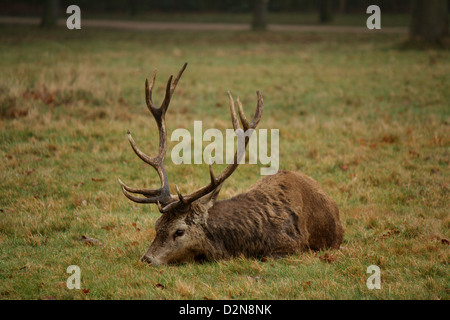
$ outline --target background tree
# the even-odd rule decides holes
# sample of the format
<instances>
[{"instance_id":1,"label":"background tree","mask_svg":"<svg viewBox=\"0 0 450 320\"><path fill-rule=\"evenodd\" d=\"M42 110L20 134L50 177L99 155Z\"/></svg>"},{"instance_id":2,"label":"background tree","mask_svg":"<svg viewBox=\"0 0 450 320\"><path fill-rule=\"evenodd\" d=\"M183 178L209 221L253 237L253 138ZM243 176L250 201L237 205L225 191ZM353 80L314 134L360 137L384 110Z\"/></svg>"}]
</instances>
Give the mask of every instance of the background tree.
<instances>
[{"instance_id":1,"label":"background tree","mask_svg":"<svg viewBox=\"0 0 450 320\"><path fill-rule=\"evenodd\" d=\"M411 40L435 43L441 42L444 37L448 35L448 0L412 0L411 14L410 35Z\"/></svg>"},{"instance_id":2,"label":"background tree","mask_svg":"<svg viewBox=\"0 0 450 320\"><path fill-rule=\"evenodd\" d=\"M131 17L132 16L136 16L138 12L139 3L137 2L140 0L129 0L128 3Z\"/></svg>"},{"instance_id":3,"label":"background tree","mask_svg":"<svg viewBox=\"0 0 450 320\"><path fill-rule=\"evenodd\" d=\"M252 25L253 30L265 30L267 29L268 17L268 4L269 0L254 0L253 14L253 18Z\"/></svg>"},{"instance_id":4,"label":"background tree","mask_svg":"<svg viewBox=\"0 0 450 320\"><path fill-rule=\"evenodd\" d=\"M56 27L57 23L59 6L59 1L57 0L45 0L44 3L42 17L40 26L44 27Z\"/></svg>"},{"instance_id":5,"label":"background tree","mask_svg":"<svg viewBox=\"0 0 450 320\"><path fill-rule=\"evenodd\" d=\"M332 12L331 14L332 8L332 1L330 0L318 0L319 17L319 21L322 23L326 23L331 21L332 19Z\"/></svg>"}]
</instances>

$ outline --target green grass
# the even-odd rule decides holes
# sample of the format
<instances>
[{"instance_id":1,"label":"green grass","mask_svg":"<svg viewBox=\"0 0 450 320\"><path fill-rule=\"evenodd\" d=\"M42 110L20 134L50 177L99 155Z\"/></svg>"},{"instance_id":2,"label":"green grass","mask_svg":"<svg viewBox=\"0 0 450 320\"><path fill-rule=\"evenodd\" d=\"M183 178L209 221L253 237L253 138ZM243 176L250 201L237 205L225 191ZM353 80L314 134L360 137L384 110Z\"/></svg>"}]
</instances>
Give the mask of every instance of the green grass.
<instances>
[{"instance_id":1,"label":"green grass","mask_svg":"<svg viewBox=\"0 0 450 320\"><path fill-rule=\"evenodd\" d=\"M450 59L448 51L410 51L397 49L404 39L395 35L343 35L280 33L180 32L47 31L22 27L0 27L0 34L0 220L0 299L9 299L429 299L449 299L449 257ZM204 120L203 127L230 128L226 91L239 95L249 114L256 105L255 89L261 90L266 105L259 128L280 128L280 168L301 171L315 178L338 204L346 232L342 249L303 253L276 260L263 261L241 258L225 261L154 268L138 261L155 236L154 223L159 216L156 206L143 206L127 201L120 191L117 178L135 186L158 186L156 173L135 156L125 137L129 128L142 149L153 155L158 144L155 126L144 104L144 81L156 67L159 71L154 98L160 102L168 75L176 72L186 60L189 66L179 84L166 117L169 133L180 126L193 130L193 120ZM208 182L207 165L173 165L168 151L166 165L170 182L187 192ZM259 166L242 165L225 184L220 197L226 198L244 191L259 178ZM65 285L68 265L80 265L82 290L68 290ZM382 290L368 290L366 268L373 263L381 268ZM98 239L103 245L90 246L80 241L82 235Z\"/></svg>"}]
</instances>

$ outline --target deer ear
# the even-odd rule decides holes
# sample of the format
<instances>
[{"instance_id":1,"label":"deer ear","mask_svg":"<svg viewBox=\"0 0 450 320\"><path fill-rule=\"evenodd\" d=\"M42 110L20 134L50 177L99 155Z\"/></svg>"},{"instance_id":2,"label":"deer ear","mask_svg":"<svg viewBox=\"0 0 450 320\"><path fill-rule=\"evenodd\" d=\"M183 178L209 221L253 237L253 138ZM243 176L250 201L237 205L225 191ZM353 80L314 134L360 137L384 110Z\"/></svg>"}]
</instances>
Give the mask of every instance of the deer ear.
<instances>
[{"instance_id":1,"label":"deer ear","mask_svg":"<svg viewBox=\"0 0 450 320\"><path fill-rule=\"evenodd\" d=\"M223 184L219 184L214 190L208 194L197 200L204 208L206 211L213 206L220 192L222 185Z\"/></svg>"},{"instance_id":2,"label":"deer ear","mask_svg":"<svg viewBox=\"0 0 450 320\"><path fill-rule=\"evenodd\" d=\"M196 224L206 224L208 217L208 211L214 204L217 198L220 191L222 185L220 183L214 190L193 202L192 204L194 209L188 217L189 220Z\"/></svg>"}]
</instances>

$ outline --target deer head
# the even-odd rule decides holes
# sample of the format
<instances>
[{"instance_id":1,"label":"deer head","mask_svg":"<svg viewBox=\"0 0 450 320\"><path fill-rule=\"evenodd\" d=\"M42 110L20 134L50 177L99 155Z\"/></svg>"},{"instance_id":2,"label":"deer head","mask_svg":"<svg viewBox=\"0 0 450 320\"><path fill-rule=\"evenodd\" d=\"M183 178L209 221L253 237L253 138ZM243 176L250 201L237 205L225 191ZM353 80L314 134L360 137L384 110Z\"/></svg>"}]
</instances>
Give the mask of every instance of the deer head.
<instances>
[{"instance_id":1,"label":"deer head","mask_svg":"<svg viewBox=\"0 0 450 320\"><path fill-rule=\"evenodd\" d=\"M162 215L155 223L156 237L140 261L151 263L156 265L201 259L205 256L205 252L208 248L207 240L209 236L207 227L209 210L213 207L223 183L237 168L243 154L236 151L233 163L228 165L224 171L218 176L214 175L211 164L209 166L210 180L208 184L187 195L182 195L179 189L175 184L176 196L170 193L168 180L164 165L164 160L167 148L167 131L165 121L165 116L173 94L182 74L186 68L187 63L185 63L176 77L170 76L166 88L164 100L159 108L155 107L152 98L152 92L156 77L155 71L150 84L145 80L145 94L147 107L156 121L159 133L159 154L152 158L144 153L138 148L129 131L127 133L130 144L137 156L157 170L162 186L158 189L141 189L128 187L119 179L124 195L129 199L138 203L156 203ZM262 95L257 90L257 105L255 115L250 123L245 116L241 102L237 99L238 112L243 129L239 124L232 95L228 91L231 117L234 130L254 130L261 119L263 107ZM245 148L249 140L249 135L245 136ZM138 197L131 194L139 194L144 197Z\"/></svg>"}]
</instances>

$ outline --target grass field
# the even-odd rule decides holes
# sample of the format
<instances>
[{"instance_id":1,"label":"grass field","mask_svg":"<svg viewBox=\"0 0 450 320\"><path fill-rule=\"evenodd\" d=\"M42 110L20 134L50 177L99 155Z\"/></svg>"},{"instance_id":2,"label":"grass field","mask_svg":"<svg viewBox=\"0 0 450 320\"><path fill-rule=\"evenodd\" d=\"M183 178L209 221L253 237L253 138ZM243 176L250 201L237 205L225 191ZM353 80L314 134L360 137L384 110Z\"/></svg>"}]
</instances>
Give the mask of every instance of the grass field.
<instances>
[{"instance_id":1,"label":"grass field","mask_svg":"<svg viewBox=\"0 0 450 320\"><path fill-rule=\"evenodd\" d=\"M395 35L343 35L279 33L183 32L130 33L114 31L44 31L32 28L2 26L0 30L0 276L0 299L448 299L450 287L449 260L450 60L449 51L418 51L397 49L404 39ZM255 90L261 90L266 105L259 128L280 128L280 168L301 171L313 177L338 204L346 233L342 249L303 253L279 259L258 260L239 258L227 261L159 267L145 265L138 261L155 236L154 223L159 216L156 206L136 205L122 196L117 177L133 186L157 187L159 183L156 173L134 155L125 137L129 128L141 148L150 154L156 153L158 142L156 128L144 104L144 82L156 67L159 73L154 98L160 102L168 75L177 72L186 60L189 64L173 98L167 117L168 132L181 127L193 130L193 120L204 120L204 128L230 129L226 90L239 95L248 113L253 112L256 102ZM187 193L208 182L207 165L173 165L169 152L176 142L170 142L166 165L170 182ZM259 178L259 166L242 164L223 187L220 198L226 198L244 191ZM65 284L69 265L81 266L81 290L68 290ZM381 268L381 290L368 290L366 270L372 264ZM82 235L98 239L102 244L89 245L81 241Z\"/></svg>"}]
</instances>

